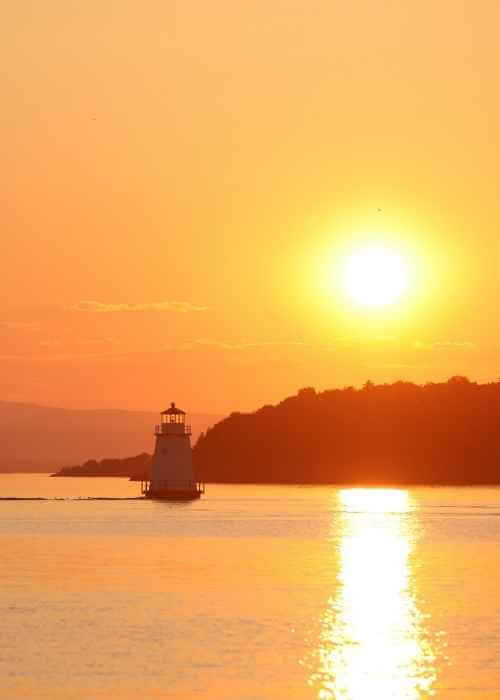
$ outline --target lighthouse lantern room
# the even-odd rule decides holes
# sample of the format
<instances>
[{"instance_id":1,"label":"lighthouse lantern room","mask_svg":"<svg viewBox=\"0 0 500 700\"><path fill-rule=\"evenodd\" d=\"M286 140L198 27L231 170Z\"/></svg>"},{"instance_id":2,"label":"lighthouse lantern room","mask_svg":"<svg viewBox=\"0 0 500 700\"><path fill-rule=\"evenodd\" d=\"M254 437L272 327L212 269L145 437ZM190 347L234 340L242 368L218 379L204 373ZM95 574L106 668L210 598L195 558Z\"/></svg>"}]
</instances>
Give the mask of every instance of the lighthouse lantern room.
<instances>
[{"instance_id":1,"label":"lighthouse lantern room","mask_svg":"<svg viewBox=\"0 0 500 700\"><path fill-rule=\"evenodd\" d=\"M190 425L186 423L186 413L180 409L172 402L170 407L161 413L161 423L155 427L155 447L152 462L150 482L146 482L143 492L147 497L156 499L187 500L199 498L204 491L204 484L195 480L192 459L192 451L190 442L191 430Z\"/></svg>"}]
</instances>

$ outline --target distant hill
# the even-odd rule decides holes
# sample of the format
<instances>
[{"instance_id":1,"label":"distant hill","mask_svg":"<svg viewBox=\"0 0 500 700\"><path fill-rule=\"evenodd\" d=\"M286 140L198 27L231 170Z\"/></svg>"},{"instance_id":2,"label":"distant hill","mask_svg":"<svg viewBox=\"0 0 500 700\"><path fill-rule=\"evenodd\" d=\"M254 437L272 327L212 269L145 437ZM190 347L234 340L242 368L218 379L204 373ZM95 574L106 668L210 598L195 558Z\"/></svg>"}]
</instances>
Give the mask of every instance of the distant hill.
<instances>
[{"instance_id":1,"label":"distant hill","mask_svg":"<svg viewBox=\"0 0 500 700\"><path fill-rule=\"evenodd\" d=\"M153 432L155 424L159 422L159 413L107 409L91 410L78 410L48 407L25 403L0 402L0 472L28 471L33 472L54 471L65 465L80 463L90 459L121 458L153 450ZM190 415L194 439L210 425L216 423L222 416L200 414Z\"/></svg>"},{"instance_id":2,"label":"distant hill","mask_svg":"<svg viewBox=\"0 0 500 700\"><path fill-rule=\"evenodd\" d=\"M402 484L500 484L500 383L476 384L463 377L454 377L445 383L433 383L422 386L400 381L390 385L375 385L369 381L361 390L350 388L317 392L312 388L308 388L274 406L266 406L251 414L234 413L211 428L198 441L193 451L199 478L206 481L275 483Z\"/></svg>"}]
</instances>

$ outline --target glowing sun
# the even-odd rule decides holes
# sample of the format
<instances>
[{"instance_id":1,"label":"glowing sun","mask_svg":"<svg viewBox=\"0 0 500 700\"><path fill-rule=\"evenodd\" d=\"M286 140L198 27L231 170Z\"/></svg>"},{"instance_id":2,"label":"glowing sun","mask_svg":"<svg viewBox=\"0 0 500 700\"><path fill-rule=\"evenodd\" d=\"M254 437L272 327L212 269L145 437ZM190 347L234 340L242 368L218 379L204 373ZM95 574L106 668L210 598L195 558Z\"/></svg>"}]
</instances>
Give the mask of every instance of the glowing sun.
<instances>
[{"instance_id":1,"label":"glowing sun","mask_svg":"<svg viewBox=\"0 0 500 700\"><path fill-rule=\"evenodd\" d=\"M352 299L364 306L384 306L394 303L403 295L409 284L409 271L407 263L401 255L394 250L379 246L360 248L346 258L343 271L343 285L345 293Z\"/></svg>"}]
</instances>

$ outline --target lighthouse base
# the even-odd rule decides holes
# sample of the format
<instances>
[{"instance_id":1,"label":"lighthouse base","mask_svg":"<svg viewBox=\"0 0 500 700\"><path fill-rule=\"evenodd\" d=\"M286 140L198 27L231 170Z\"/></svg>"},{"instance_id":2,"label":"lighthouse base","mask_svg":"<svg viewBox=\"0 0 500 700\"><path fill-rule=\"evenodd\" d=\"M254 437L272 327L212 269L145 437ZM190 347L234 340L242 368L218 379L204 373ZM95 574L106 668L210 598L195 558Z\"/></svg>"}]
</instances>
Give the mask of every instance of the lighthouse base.
<instances>
[{"instance_id":1,"label":"lighthouse base","mask_svg":"<svg viewBox=\"0 0 500 700\"><path fill-rule=\"evenodd\" d=\"M146 498L159 500L180 501L198 500L205 491L205 487L203 483L199 482L191 484L185 488L170 488L167 486L160 488L152 488L151 483L147 482L143 485L142 492Z\"/></svg>"},{"instance_id":2,"label":"lighthouse base","mask_svg":"<svg viewBox=\"0 0 500 700\"><path fill-rule=\"evenodd\" d=\"M164 491L152 491L150 490L145 493L145 497L147 498L159 500L180 501L186 501L200 499L202 492L198 491L182 491L178 490Z\"/></svg>"}]
</instances>

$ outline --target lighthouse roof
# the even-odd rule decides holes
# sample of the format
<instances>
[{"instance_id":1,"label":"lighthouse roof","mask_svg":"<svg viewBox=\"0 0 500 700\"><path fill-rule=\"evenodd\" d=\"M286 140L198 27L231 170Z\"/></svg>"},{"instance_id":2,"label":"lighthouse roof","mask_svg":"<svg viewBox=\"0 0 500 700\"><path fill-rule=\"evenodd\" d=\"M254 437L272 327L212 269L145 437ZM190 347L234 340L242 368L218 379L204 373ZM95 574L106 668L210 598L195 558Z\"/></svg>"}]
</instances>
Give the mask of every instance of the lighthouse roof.
<instances>
[{"instance_id":1,"label":"lighthouse roof","mask_svg":"<svg viewBox=\"0 0 500 700\"><path fill-rule=\"evenodd\" d=\"M170 408L166 409L167 410L162 411L161 415L185 415L185 412L175 406L175 402L172 402Z\"/></svg>"}]
</instances>

